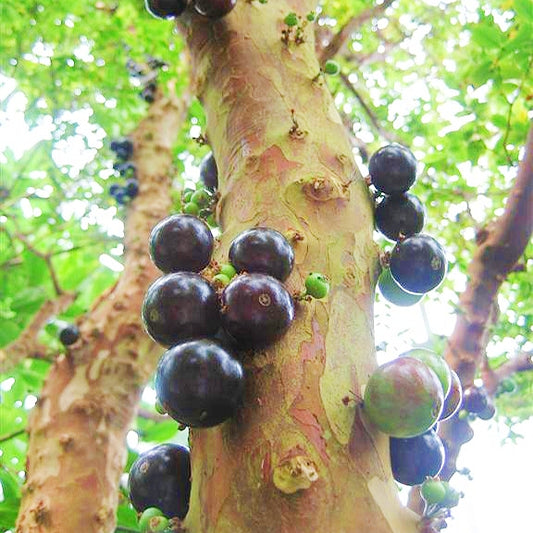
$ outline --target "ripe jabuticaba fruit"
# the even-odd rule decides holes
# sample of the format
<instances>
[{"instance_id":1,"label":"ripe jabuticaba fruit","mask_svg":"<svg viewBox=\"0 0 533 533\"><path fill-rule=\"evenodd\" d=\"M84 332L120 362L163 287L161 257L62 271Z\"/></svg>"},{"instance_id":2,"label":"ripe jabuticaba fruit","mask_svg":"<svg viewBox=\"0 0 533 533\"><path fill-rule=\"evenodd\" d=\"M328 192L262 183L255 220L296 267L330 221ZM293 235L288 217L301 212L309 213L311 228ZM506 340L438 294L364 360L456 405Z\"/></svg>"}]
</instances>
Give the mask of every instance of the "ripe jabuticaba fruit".
<instances>
[{"instance_id":1,"label":"ripe jabuticaba fruit","mask_svg":"<svg viewBox=\"0 0 533 533\"><path fill-rule=\"evenodd\" d=\"M279 232L270 228L258 227L241 232L232 242L229 251L229 259L238 272L263 273L283 281L290 275L294 262L294 252L286 238Z\"/></svg>"},{"instance_id":2,"label":"ripe jabuticaba fruit","mask_svg":"<svg viewBox=\"0 0 533 533\"><path fill-rule=\"evenodd\" d=\"M194 0L194 6L198 13L204 16L211 18L218 18L222 17L226 15L235 7L237 0Z\"/></svg>"},{"instance_id":3,"label":"ripe jabuticaba fruit","mask_svg":"<svg viewBox=\"0 0 533 533\"><path fill-rule=\"evenodd\" d=\"M411 357L420 360L426 364L434 371L442 385L444 397L445 398L450 390L451 382L451 369L443 357L430 350L422 348L414 348L400 355L400 357Z\"/></svg>"},{"instance_id":4,"label":"ripe jabuticaba fruit","mask_svg":"<svg viewBox=\"0 0 533 533\"><path fill-rule=\"evenodd\" d=\"M220 320L218 300L216 292L206 280L197 274L186 272L180 272L165 275L157 280L149 287L144 300L142 310L142 318L148 334L157 342L167 347L187 339L213 335L219 328Z\"/></svg>"},{"instance_id":5,"label":"ripe jabuticaba fruit","mask_svg":"<svg viewBox=\"0 0 533 533\"><path fill-rule=\"evenodd\" d=\"M396 282L393 278L390 272L390 269L384 269L378 280L378 286L383 297L387 300L395 305L404 307L411 306L419 302L423 296L422 294L414 294L404 291Z\"/></svg>"},{"instance_id":6,"label":"ripe jabuticaba fruit","mask_svg":"<svg viewBox=\"0 0 533 533\"><path fill-rule=\"evenodd\" d=\"M408 193L385 197L377 206L375 212L375 221L377 229L389 239L396 241L402 236L406 238L418 233L422 230L424 223L424 207L417 197Z\"/></svg>"},{"instance_id":7,"label":"ripe jabuticaba fruit","mask_svg":"<svg viewBox=\"0 0 533 533\"><path fill-rule=\"evenodd\" d=\"M438 419L441 412L444 400L442 386L436 374L424 362L408 357L402 357L381 365L371 376L364 391L364 412L369 421L377 427L382 432L395 437L413 437L423 433L433 426Z\"/></svg>"},{"instance_id":8,"label":"ripe jabuticaba fruit","mask_svg":"<svg viewBox=\"0 0 533 533\"><path fill-rule=\"evenodd\" d=\"M466 388L463 392L463 397L462 408L473 414L477 414L484 411L487 407L488 403L488 398L486 390L482 387L477 387L473 385Z\"/></svg>"},{"instance_id":9,"label":"ripe jabuticaba fruit","mask_svg":"<svg viewBox=\"0 0 533 533\"><path fill-rule=\"evenodd\" d=\"M187 6L187 0L145 0L145 5L148 12L157 18L168 19L181 15Z\"/></svg>"},{"instance_id":10,"label":"ripe jabuticaba fruit","mask_svg":"<svg viewBox=\"0 0 533 533\"><path fill-rule=\"evenodd\" d=\"M80 334L79 330L77 326L73 324L69 324L62 329L59 334L59 340L64 346L68 346L74 344L78 339Z\"/></svg>"},{"instance_id":11,"label":"ripe jabuticaba fruit","mask_svg":"<svg viewBox=\"0 0 533 533\"><path fill-rule=\"evenodd\" d=\"M440 420L446 420L453 416L459 409L461 405L462 401L462 388L460 380L458 376L455 371L451 370L450 372L451 376L451 383L450 390L446 396L442 412L440 416Z\"/></svg>"},{"instance_id":12,"label":"ripe jabuticaba fruit","mask_svg":"<svg viewBox=\"0 0 533 533\"><path fill-rule=\"evenodd\" d=\"M158 399L168 414L177 421L191 427L211 427L219 424L232 416L241 402L244 385L243 371L239 362L231 356L227 350L213 340L201 339L186 342L170 348L161 358L156 372L155 387Z\"/></svg>"},{"instance_id":13,"label":"ripe jabuticaba fruit","mask_svg":"<svg viewBox=\"0 0 533 533\"><path fill-rule=\"evenodd\" d=\"M386 194L396 194L405 192L412 186L416 178L416 172L417 162L415 157L409 149L399 144L394 143L383 147L373 154L369 163L369 172L372 184L376 187L377 190Z\"/></svg>"},{"instance_id":14,"label":"ripe jabuticaba fruit","mask_svg":"<svg viewBox=\"0 0 533 533\"><path fill-rule=\"evenodd\" d=\"M445 452L442 441L434 431L431 430L423 434L412 438L390 438L390 454L392 471L395 480L403 484L411 486L423 483L427 476L437 476L444 464Z\"/></svg>"},{"instance_id":15,"label":"ripe jabuticaba fruit","mask_svg":"<svg viewBox=\"0 0 533 533\"><path fill-rule=\"evenodd\" d=\"M207 266L211 260L214 244L213 236L207 224L197 217L185 214L169 216L158 223L151 232L149 245L150 249L150 254L155 265L164 272L172 272L185 271L198 272Z\"/></svg>"},{"instance_id":16,"label":"ripe jabuticaba fruit","mask_svg":"<svg viewBox=\"0 0 533 533\"><path fill-rule=\"evenodd\" d=\"M190 457L189 450L185 447L175 444L168 443L157 446L140 455L131 468L129 475L129 491L131 503L137 511L141 512L150 507L156 507L162 511L165 516L172 517L184 518L188 510L190 493Z\"/></svg>"},{"instance_id":17,"label":"ripe jabuticaba fruit","mask_svg":"<svg viewBox=\"0 0 533 533\"><path fill-rule=\"evenodd\" d=\"M447 262L444 250L435 239L425 234L418 234L397 243L391 254L390 261L390 270L394 279L404 290L416 294L423 294L437 287L443 280L446 272Z\"/></svg>"},{"instance_id":18,"label":"ripe jabuticaba fruit","mask_svg":"<svg viewBox=\"0 0 533 533\"><path fill-rule=\"evenodd\" d=\"M222 294L222 324L226 332L237 341L242 348L255 348L265 346L280 338L289 327L294 317L294 304L290 295L283 285L275 278L262 274L245 274L234 277Z\"/></svg>"},{"instance_id":19,"label":"ripe jabuticaba fruit","mask_svg":"<svg viewBox=\"0 0 533 533\"><path fill-rule=\"evenodd\" d=\"M209 152L204 158L201 163L200 168L200 178L204 184L206 188L207 188L213 191L218 188L218 171L215 159L213 153Z\"/></svg>"}]
</instances>

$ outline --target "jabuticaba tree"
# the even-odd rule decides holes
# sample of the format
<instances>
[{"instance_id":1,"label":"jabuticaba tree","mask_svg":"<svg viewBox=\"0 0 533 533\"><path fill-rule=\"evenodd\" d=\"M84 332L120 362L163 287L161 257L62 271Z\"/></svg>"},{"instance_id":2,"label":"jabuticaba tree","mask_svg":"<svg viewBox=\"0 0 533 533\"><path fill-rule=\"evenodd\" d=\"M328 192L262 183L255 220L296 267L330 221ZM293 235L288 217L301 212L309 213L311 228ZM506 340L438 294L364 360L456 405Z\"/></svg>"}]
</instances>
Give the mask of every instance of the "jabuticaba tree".
<instances>
[{"instance_id":1,"label":"jabuticaba tree","mask_svg":"<svg viewBox=\"0 0 533 533\"><path fill-rule=\"evenodd\" d=\"M79 324L80 338L70 346L66 353L55 360L30 419L28 427L29 442L26 477L16 529L17 533L44 532L57 533L76 532L93 533L114 531L119 479L123 471L126 455L125 438L134 418L142 389L155 367L162 350L143 331L140 314L144 293L158 272L149 259L148 240L153 225L168 213L170 206L170 169L172 158L171 148L183 122L187 96L182 100L159 93L146 116L130 136L139 185L139 196L129 205L125 229L124 270L118 282L97 301Z\"/></svg>"},{"instance_id":2,"label":"jabuticaba tree","mask_svg":"<svg viewBox=\"0 0 533 533\"><path fill-rule=\"evenodd\" d=\"M182 527L190 533L248 533L262 531L292 533L415 532L418 516L401 506L390 470L388 438L366 424L359 409L364 386L376 365L373 330L374 281L378 272L378 250L372 240L372 201L366 184L356 169L346 132L319 69L311 28L289 27L283 22L288 13L295 12L303 19L317 6L315 1L282 1L264 3L240 1L228 15L215 21L188 12L177 21L186 38L191 56L193 84L207 116L207 137L212 147L219 172L217 216L223 232L214 258L225 263L231 242L239 233L256 225L274 228L291 239L295 252L295 268L285 284L292 293L301 292L308 272L323 272L332 283L328 298L323 301L302 301L297 304L295 321L280 341L243 359L247 382L243 406L235 417L215 428L190 430L192 481L190 508Z\"/></svg>"}]
</instances>

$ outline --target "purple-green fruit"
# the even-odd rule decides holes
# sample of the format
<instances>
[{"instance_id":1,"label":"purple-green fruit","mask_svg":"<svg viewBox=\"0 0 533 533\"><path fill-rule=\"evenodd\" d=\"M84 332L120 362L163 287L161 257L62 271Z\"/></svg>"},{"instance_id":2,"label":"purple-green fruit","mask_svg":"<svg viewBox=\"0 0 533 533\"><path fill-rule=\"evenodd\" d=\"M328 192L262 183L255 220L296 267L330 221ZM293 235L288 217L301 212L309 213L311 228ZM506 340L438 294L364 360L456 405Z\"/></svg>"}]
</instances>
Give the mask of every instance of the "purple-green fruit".
<instances>
[{"instance_id":1,"label":"purple-green fruit","mask_svg":"<svg viewBox=\"0 0 533 533\"><path fill-rule=\"evenodd\" d=\"M433 426L438 419L442 409L444 398L441 384L436 374L425 363L410 357L401 357L379 367L372 375L369 380L364 393L364 411L368 420L384 433L394 437L414 437L423 433Z\"/></svg>"},{"instance_id":2,"label":"purple-green fruit","mask_svg":"<svg viewBox=\"0 0 533 533\"><path fill-rule=\"evenodd\" d=\"M436 353L430 350L422 348L414 348L400 355L400 357L411 357L419 360L423 362L431 368L435 372L441 383L443 390L443 394L445 399L450 389L451 383L451 370L445 359Z\"/></svg>"},{"instance_id":3,"label":"purple-green fruit","mask_svg":"<svg viewBox=\"0 0 533 533\"><path fill-rule=\"evenodd\" d=\"M462 401L462 388L459 376L458 376L454 370L450 370L451 380L450 390L447 395L445 399L443 409L439 420L445 420L451 418L459 409L461 405Z\"/></svg>"},{"instance_id":4,"label":"purple-green fruit","mask_svg":"<svg viewBox=\"0 0 533 533\"><path fill-rule=\"evenodd\" d=\"M457 506L463 494L456 490L447 482L443 482L445 486L446 492L445 496L440 503L442 507L451 508Z\"/></svg>"},{"instance_id":5,"label":"purple-green fruit","mask_svg":"<svg viewBox=\"0 0 533 533\"><path fill-rule=\"evenodd\" d=\"M422 299L423 295L421 294L414 294L404 291L396 282L393 278L390 272L390 269L384 269L378 280L378 286L384 298L395 305L405 307L414 305Z\"/></svg>"}]
</instances>

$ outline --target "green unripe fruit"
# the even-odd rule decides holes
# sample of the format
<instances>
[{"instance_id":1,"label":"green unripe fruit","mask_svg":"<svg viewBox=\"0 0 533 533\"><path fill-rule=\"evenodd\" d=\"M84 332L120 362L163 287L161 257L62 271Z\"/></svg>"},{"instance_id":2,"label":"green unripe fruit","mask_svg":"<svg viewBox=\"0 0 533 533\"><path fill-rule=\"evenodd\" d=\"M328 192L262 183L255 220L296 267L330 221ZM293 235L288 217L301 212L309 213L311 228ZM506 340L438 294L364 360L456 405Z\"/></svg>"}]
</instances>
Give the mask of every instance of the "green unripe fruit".
<instances>
[{"instance_id":1,"label":"green unripe fruit","mask_svg":"<svg viewBox=\"0 0 533 533\"><path fill-rule=\"evenodd\" d=\"M195 203L200 207L208 205L210 201L211 197L208 192L204 189L200 189L193 193L190 199L190 201Z\"/></svg>"},{"instance_id":2,"label":"green unripe fruit","mask_svg":"<svg viewBox=\"0 0 533 533\"><path fill-rule=\"evenodd\" d=\"M306 15L307 20L310 22L314 21L316 17L316 14L313 10Z\"/></svg>"},{"instance_id":3,"label":"green unripe fruit","mask_svg":"<svg viewBox=\"0 0 533 533\"><path fill-rule=\"evenodd\" d=\"M460 492L456 490L447 482L442 482L445 487L445 496L440 502L441 507L451 508L457 506L462 496Z\"/></svg>"},{"instance_id":4,"label":"green unripe fruit","mask_svg":"<svg viewBox=\"0 0 533 533\"><path fill-rule=\"evenodd\" d=\"M161 510L155 507L149 507L143 511L139 519L139 525L140 531L144 533L153 531L151 528L151 520L155 518L165 518Z\"/></svg>"},{"instance_id":5,"label":"green unripe fruit","mask_svg":"<svg viewBox=\"0 0 533 533\"><path fill-rule=\"evenodd\" d=\"M218 227L215 217L213 214L210 214L210 215L206 217L205 222L210 226L208 227L214 228Z\"/></svg>"},{"instance_id":6,"label":"green unripe fruit","mask_svg":"<svg viewBox=\"0 0 533 533\"><path fill-rule=\"evenodd\" d=\"M514 380L510 378L504 378L500 383L500 388L502 392L509 393L514 392L516 389L516 384Z\"/></svg>"},{"instance_id":7,"label":"green unripe fruit","mask_svg":"<svg viewBox=\"0 0 533 533\"><path fill-rule=\"evenodd\" d=\"M292 27L297 25L298 23L298 18L296 13L292 12L285 17L284 22L287 26Z\"/></svg>"},{"instance_id":8,"label":"green unripe fruit","mask_svg":"<svg viewBox=\"0 0 533 533\"><path fill-rule=\"evenodd\" d=\"M213 285L216 287L226 287L230 282L230 278L224 274L220 273L213 277Z\"/></svg>"},{"instance_id":9,"label":"green unripe fruit","mask_svg":"<svg viewBox=\"0 0 533 533\"><path fill-rule=\"evenodd\" d=\"M395 305L404 307L411 306L419 302L423 296L422 294L412 294L405 291L399 286L393 278L390 272L390 269L385 269L379 277L378 284L380 291L384 298Z\"/></svg>"},{"instance_id":10,"label":"green unripe fruit","mask_svg":"<svg viewBox=\"0 0 533 533\"><path fill-rule=\"evenodd\" d=\"M196 191L185 189L182 195L182 202L185 204L191 201L192 194Z\"/></svg>"},{"instance_id":11,"label":"green unripe fruit","mask_svg":"<svg viewBox=\"0 0 533 533\"><path fill-rule=\"evenodd\" d=\"M336 75L340 72L340 68L339 64L335 61L331 60L327 60L325 64L323 69L325 74L332 75Z\"/></svg>"},{"instance_id":12,"label":"green unripe fruit","mask_svg":"<svg viewBox=\"0 0 533 533\"><path fill-rule=\"evenodd\" d=\"M193 202L189 202L184 205L183 210L184 213L192 215L196 215L199 213L200 209L198 205Z\"/></svg>"},{"instance_id":13,"label":"green unripe fruit","mask_svg":"<svg viewBox=\"0 0 533 533\"><path fill-rule=\"evenodd\" d=\"M444 397L446 398L451 386L451 373L450 368L445 359L433 351L421 348L417 348L408 351L400 355L400 357L411 357L421 361L434 371L442 385Z\"/></svg>"},{"instance_id":14,"label":"green unripe fruit","mask_svg":"<svg viewBox=\"0 0 533 533\"><path fill-rule=\"evenodd\" d=\"M444 499L446 495L446 488L443 482L436 480L431 479L427 479L421 486L420 491L421 495L428 505L432 505L440 503Z\"/></svg>"},{"instance_id":15,"label":"green unripe fruit","mask_svg":"<svg viewBox=\"0 0 533 533\"><path fill-rule=\"evenodd\" d=\"M318 273L310 273L307 277L305 281L305 286L307 295L311 296L317 299L324 298L328 294L330 286L328 281L326 277L322 274Z\"/></svg>"},{"instance_id":16,"label":"green unripe fruit","mask_svg":"<svg viewBox=\"0 0 533 533\"><path fill-rule=\"evenodd\" d=\"M220 271L219 269L220 274L222 274L226 276L231 280L237 273L237 272L234 266L230 263L224 263L220 265Z\"/></svg>"}]
</instances>

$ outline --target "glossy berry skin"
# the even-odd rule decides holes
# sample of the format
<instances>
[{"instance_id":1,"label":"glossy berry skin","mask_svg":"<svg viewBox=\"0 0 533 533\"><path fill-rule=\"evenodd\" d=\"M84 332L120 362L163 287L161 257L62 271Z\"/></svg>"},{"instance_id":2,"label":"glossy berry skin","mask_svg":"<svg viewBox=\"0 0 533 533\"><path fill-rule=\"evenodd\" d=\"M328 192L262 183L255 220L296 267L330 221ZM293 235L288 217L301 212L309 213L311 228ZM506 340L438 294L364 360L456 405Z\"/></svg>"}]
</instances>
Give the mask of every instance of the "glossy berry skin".
<instances>
[{"instance_id":1,"label":"glossy berry skin","mask_svg":"<svg viewBox=\"0 0 533 533\"><path fill-rule=\"evenodd\" d=\"M175 272L182 271L199 272L209 264L213 251L214 239L210 229L202 220L192 215L180 214L169 216L158 223L152 230L149 241L150 255L155 265L164 272Z\"/></svg>"},{"instance_id":2,"label":"glossy berry skin","mask_svg":"<svg viewBox=\"0 0 533 533\"><path fill-rule=\"evenodd\" d=\"M184 518L188 510L190 493L190 456L188 448L175 444L166 443L155 447L140 455L131 468L129 475L129 490L130 500L134 508L139 512L151 507L157 507L165 516L170 518L175 517Z\"/></svg>"},{"instance_id":3,"label":"glossy berry skin","mask_svg":"<svg viewBox=\"0 0 533 533\"><path fill-rule=\"evenodd\" d=\"M420 360L433 370L439 379L439 380L443 389L445 399L450 390L451 384L451 369L443 357L433 351L423 348L415 348L401 354L400 357L411 357Z\"/></svg>"},{"instance_id":4,"label":"glossy berry skin","mask_svg":"<svg viewBox=\"0 0 533 533\"><path fill-rule=\"evenodd\" d=\"M475 386L471 386L466 388L463 392L463 397L462 408L466 410L471 413L476 414L483 412L487 407L489 400L486 392L484 388Z\"/></svg>"},{"instance_id":5,"label":"glossy berry skin","mask_svg":"<svg viewBox=\"0 0 533 533\"><path fill-rule=\"evenodd\" d=\"M372 183L378 191L387 194L396 194L405 192L412 186L416 178L416 172L417 162L415 157L409 149L399 144L394 143L381 148L371 156L369 163L369 172Z\"/></svg>"},{"instance_id":6,"label":"glossy berry skin","mask_svg":"<svg viewBox=\"0 0 533 533\"><path fill-rule=\"evenodd\" d=\"M439 420L446 420L452 417L459 409L461 405L462 401L462 387L458 376L454 370L450 370L451 378L451 383L450 390L445 398L443 409Z\"/></svg>"},{"instance_id":7,"label":"glossy berry skin","mask_svg":"<svg viewBox=\"0 0 533 533\"><path fill-rule=\"evenodd\" d=\"M254 348L266 346L280 338L288 328L294 318L294 304L290 295L283 285L273 277L262 274L245 274L235 277L225 289L222 295L222 324L226 332L238 342L239 346L246 348Z\"/></svg>"},{"instance_id":8,"label":"glossy berry skin","mask_svg":"<svg viewBox=\"0 0 533 533\"><path fill-rule=\"evenodd\" d=\"M148 12L156 18L166 19L170 19L181 15L187 6L187 0L145 0L145 5Z\"/></svg>"},{"instance_id":9,"label":"glossy berry skin","mask_svg":"<svg viewBox=\"0 0 533 533\"><path fill-rule=\"evenodd\" d=\"M185 272L166 274L154 282L149 288L145 296L142 308L142 318L148 334L157 342L163 345L170 346L187 339L212 335L216 332L220 323L219 308L216 292L206 280L197 274Z\"/></svg>"},{"instance_id":10,"label":"glossy berry skin","mask_svg":"<svg viewBox=\"0 0 533 533\"><path fill-rule=\"evenodd\" d=\"M368 420L384 433L396 437L414 437L425 432L435 424L441 412L444 400L442 386L436 374L424 362L408 357L402 357L384 364L374 371L367 384L364 394L364 412Z\"/></svg>"},{"instance_id":11,"label":"glossy berry skin","mask_svg":"<svg viewBox=\"0 0 533 533\"><path fill-rule=\"evenodd\" d=\"M155 381L155 387L158 398L164 408L171 417L182 424L192 427L211 427L219 424L231 417L241 403L244 387L244 377L242 368L239 362L231 356L229 352L216 342L206 339L200 339L187 342L172 347L162 357L158 365Z\"/></svg>"},{"instance_id":12,"label":"glossy berry skin","mask_svg":"<svg viewBox=\"0 0 533 533\"><path fill-rule=\"evenodd\" d=\"M405 291L417 294L423 294L437 287L443 281L447 267L447 261L444 250L436 240L425 234L419 234L397 243L391 254L390 261L390 270L393 278Z\"/></svg>"},{"instance_id":13,"label":"glossy berry skin","mask_svg":"<svg viewBox=\"0 0 533 533\"><path fill-rule=\"evenodd\" d=\"M229 259L238 272L263 273L274 277L282 281L286 280L292 270L294 262L294 253L292 247L284 236L276 230L270 228L258 227L243 232L234 239L229 250Z\"/></svg>"},{"instance_id":14,"label":"glossy berry skin","mask_svg":"<svg viewBox=\"0 0 533 533\"><path fill-rule=\"evenodd\" d=\"M445 452L442 441L434 431L431 430L423 434L412 438L390 438L390 454L392 471L395 480L405 485L411 486L421 484L428 476L432 477L438 475L444 464Z\"/></svg>"},{"instance_id":15,"label":"glossy berry skin","mask_svg":"<svg viewBox=\"0 0 533 533\"><path fill-rule=\"evenodd\" d=\"M422 299L423 295L409 293L403 290L396 282L393 278L390 272L390 269L384 269L378 280L378 286L381 293L384 298L396 306L406 307L414 305Z\"/></svg>"},{"instance_id":16,"label":"glossy berry skin","mask_svg":"<svg viewBox=\"0 0 533 533\"><path fill-rule=\"evenodd\" d=\"M212 190L216 190L218 187L218 171L215 159L213 153L209 152L204 158L201 163L200 168L200 179L208 189Z\"/></svg>"},{"instance_id":17,"label":"glossy berry skin","mask_svg":"<svg viewBox=\"0 0 533 533\"><path fill-rule=\"evenodd\" d=\"M59 334L59 340L64 346L68 346L74 344L79 338L80 333L78 327L73 324L70 324L62 329Z\"/></svg>"},{"instance_id":18,"label":"glossy berry skin","mask_svg":"<svg viewBox=\"0 0 533 533\"><path fill-rule=\"evenodd\" d=\"M326 297L329 292L330 285L328 280L323 274L319 273L310 273L305 280L306 294L314 298L319 299Z\"/></svg>"},{"instance_id":19,"label":"glossy berry skin","mask_svg":"<svg viewBox=\"0 0 533 533\"><path fill-rule=\"evenodd\" d=\"M211 18L220 18L226 15L235 7L237 0L194 0L194 6L197 12L204 16Z\"/></svg>"},{"instance_id":20,"label":"glossy berry skin","mask_svg":"<svg viewBox=\"0 0 533 533\"><path fill-rule=\"evenodd\" d=\"M446 493L446 488L445 484L441 481L432 479L427 479L422 483L420 490L421 495L425 501L428 505L432 505L440 503L445 497Z\"/></svg>"},{"instance_id":21,"label":"glossy berry skin","mask_svg":"<svg viewBox=\"0 0 533 533\"><path fill-rule=\"evenodd\" d=\"M425 215L423 205L417 197L408 193L385 197L377 206L375 212L375 222L378 230L389 239L395 241L399 239L400 235L406 238L418 233L423 229Z\"/></svg>"}]
</instances>

